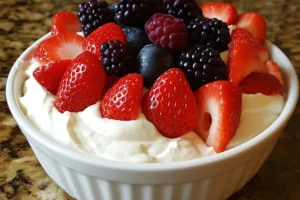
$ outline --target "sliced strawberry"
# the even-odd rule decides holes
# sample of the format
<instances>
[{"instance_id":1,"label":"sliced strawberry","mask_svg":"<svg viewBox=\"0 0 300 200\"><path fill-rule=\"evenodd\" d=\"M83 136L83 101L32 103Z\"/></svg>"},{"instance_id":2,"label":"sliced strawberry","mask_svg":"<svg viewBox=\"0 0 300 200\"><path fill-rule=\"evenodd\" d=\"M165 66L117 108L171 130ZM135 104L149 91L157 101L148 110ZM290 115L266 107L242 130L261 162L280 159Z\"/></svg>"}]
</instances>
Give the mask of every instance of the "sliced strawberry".
<instances>
[{"instance_id":1,"label":"sliced strawberry","mask_svg":"<svg viewBox=\"0 0 300 200\"><path fill-rule=\"evenodd\" d=\"M93 54L89 52L84 52L74 59L64 74L57 93L55 101L55 107L62 113L66 111L74 112L78 112L83 110L89 106L94 104L100 100L105 85L106 79L106 75L103 67L98 58Z\"/></svg>"},{"instance_id":2,"label":"sliced strawberry","mask_svg":"<svg viewBox=\"0 0 300 200\"><path fill-rule=\"evenodd\" d=\"M251 12L249 13L244 13L238 16L238 18L236 24L235 24L237 28L242 28L246 29L250 32L251 32L254 37L262 44L263 44L266 38L266 22L264 18L260 14Z\"/></svg>"},{"instance_id":3,"label":"sliced strawberry","mask_svg":"<svg viewBox=\"0 0 300 200\"><path fill-rule=\"evenodd\" d=\"M57 61L51 62L44 66L41 66L35 69L33 73L34 78L38 81L37 82L49 92L55 95L56 95L59 85L64 74L67 68L71 63L71 60L59 60Z\"/></svg>"},{"instance_id":4,"label":"sliced strawberry","mask_svg":"<svg viewBox=\"0 0 300 200\"><path fill-rule=\"evenodd\" d=\"M70 32L77 32L81 31L81 25L79 21L77 16L75 14L68 12L59 12L53 17L51 27L50 26L51 31L51 35L54 36L65 33Z\"/></svg>"},{"instance_id":5,"label":"sliced strawberry","mask_svg":"<svg viewBox=\"0 0 300 200\"><path fill-rule=\"evenodd\" d=\"M143 99L143 111L147 119L153 123L161 134L167 137L171 138L175 138L180 136L194 129L197 120L196 103L195 98L187 80L183 72L176 68L172 68L161 75L156 81L150 89L145 95Z\"/></svg>"},{"instance_id":6,"label":"sliced strawberry","mask_svg":"<svg viewBox=\"0 0 300 200\"><path fill-rule=\"evenodd\" d=\"M100 109L103 117L116 120L128 121L137 119L139 113L141 102L143 87L143 77L139 74L128 74L116 82L108 91L105 95L101 103Z\"/></svg>"},{"instance_id":7,"label":"sliced strawberry","mask_svg":"<svg viewBox=\"0 0 300 200\"><path fill-rule=\"evenodd\" d=\"M282 75L279 67L273 60L270 60L265 63L266 70L267 68L268 73L276 77L284 88L285 83L284 85L284 83Z\"/></svg>"},{"instance_id":8,"label":"sliced strawberry","mask_svg":"<svg viewBox=\"0 0 300 200\"><path fill-rule=\"evenodd\" d=\"M203 13L204 17L211 18L216 18L220 20L221 20L229 25L233 24L236 22L238 14L237 16L237 12L236 9L232 4L226 3L207 3L201 6Z\"/></svg>"},{"instance_id":9,"label":"sliced strawberry","mask_svg":"<svg viewBox=\"0 0 300 200\"><path fill-rule=\"evenodd\" d=\"M203 140L208 146L212 146L217 153L221 152L225 150L227 145L231 139L234 135L239 124L241 112L242 94L240 88L228 81L214 81L216 82L209 83L199 88L195 93L197 104L198 115L199 115L197 124L195 130L196 132Z\"/></svg>"},{"instance_id":10,"label":"sliced strawberry","mask_svg":"<svg viewBox=\"0 0 300 200\"><path fill-rule=\"evenodd\" d=\"M103 42L107 42L113 40L117 40L125 44L126 42L126 36L124 32L120 26L116 24L111 22L99 27L89 35L87 37L84 42L82 47L85 51L89 51L93 53L97 56L99 57L100 55L100 49L99 51L100 46Z\"/></svg>"},{"instance_id":11,"label":"sliced strawberry","mask_svg":"<svg viewBox=\"0 0 300 200\"><path fill-rule=\"evenodd\" d=\"M82 47L82 46L84 39L83 37L78 35L75 33L65 33L50 38L41 42L37 48L34 53L34 59L38 61L47 61L64 60L73 59L83 52Z\"/></svg>"},{"instance_id":12,"label":"sliced strawberry","mask_svg":"<svg viewBox=\"0 0 300 200\"><path fill-rule=\"evenodd\" d=\"M264 64L268 59L268 53L266 49L259 43L255 39L247 30L243 29L236 29L232 31L232 39L231 44L229 50L228 64L229 80L234 83L238 85L243 79L253 72L266 72Z\"/></svg>"},{"instance_id":13,"label":"sliced strawberry","mask_svg":"<svg viewBox=\"0 0 300 200\"><path fill-rule=\"evenodd\" d=\"M241 88L243 93L250 94L254 94L261 93L265 95L267 95L282 94L284 90L284 87L276 77L272 75L267 73L263 73L253 72L248 76L239 84Z\"/></svg>"}]
</instances>

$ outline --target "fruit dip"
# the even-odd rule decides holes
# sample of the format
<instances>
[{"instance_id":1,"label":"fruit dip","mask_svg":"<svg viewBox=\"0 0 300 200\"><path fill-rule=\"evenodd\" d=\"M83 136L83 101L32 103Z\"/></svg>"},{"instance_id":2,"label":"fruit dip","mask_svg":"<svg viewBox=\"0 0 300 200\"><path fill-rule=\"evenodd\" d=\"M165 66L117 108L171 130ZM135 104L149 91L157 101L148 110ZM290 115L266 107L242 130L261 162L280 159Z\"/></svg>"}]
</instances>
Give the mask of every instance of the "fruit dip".
<instances>
[{"instance_id":1,"label":"fruit dip","mask_svg":"<svg viewBox=\"0 0 300 200\"><path fill-rule=\"evenodd\" d=\"M262 44L265 40L265 22L261 15L254 13L245 13L238 16L233 5L223 3L205 4L200 8L190 1L192 10L187 11L196 14L195 18L185 17L179 19L176 13L161 14L159 9L147 16L141 15L143 19L135 21L121 13L122 0L113 8L108 8L108 4L91 1L79 5L78 17L71 13L61 12L54 16L51 27L51 37L38 45L31 60L22 64L19 69L26 80L23 89L24 95L19 98L19 105L30 122L43 134L72 149L104 158L122 161L146 163L159 163L183 161L214 155L242 144L264 131L275 121L282 111L285 104L283 96L284 84L279 68L276 63L269 59L268 53ZM103 7L102 14L107 16L108 20L96 27L86 26L85 11L90 7ZM219 30L216 38L204 36L210 28ZM167 10L172 8L172 1L167 0L163 2ZM171 25L175 28L164 31L156 31ZM115 9L115 19L111 19L113 15L109 9ZM224 15L217 15L225 9L229 12ZM122 28L112 20L120 24L125 23L126 27ZM195 46L185 50L189 43ZM175 58L179 50L179 61ZM145 30L139 28L142 22ZM83 34L77 34L83 27ZM167 34L170 39L163 39Z\"/></svg>"}]
</instances>

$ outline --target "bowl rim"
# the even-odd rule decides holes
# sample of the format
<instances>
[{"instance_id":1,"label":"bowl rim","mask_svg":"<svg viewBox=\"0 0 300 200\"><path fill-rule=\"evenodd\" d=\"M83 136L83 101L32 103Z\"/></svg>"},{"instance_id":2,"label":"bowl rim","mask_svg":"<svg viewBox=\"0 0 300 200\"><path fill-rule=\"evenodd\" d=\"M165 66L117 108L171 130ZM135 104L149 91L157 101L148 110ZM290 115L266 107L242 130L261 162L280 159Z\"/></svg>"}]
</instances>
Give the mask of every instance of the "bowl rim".
<instances>
[{"instance_id":1,"label":"bowl rim","mask_svg":"<svg viewBox=\"0 0 300 200\"><path fill-rule=\"evenodd\" d=\"M258 135L246 142L236 147L216 155L191 160L167 163L137 163L122 161L110 160L71 149L41 133L29 122L20 109L18 105L18 99L14 92L14 86L15 76L18 69L19 65L23 60L33 49L37 47L40 42L50 37L51 33L48 33L42 37L26 49L19 57L14 64L9 74L6 85L6 96L8 105L13 116L18 124L22 124L22 127L31 137L36 139L40 144L48 149L78 162L85 163L89 165L106 167L107 168L118 170L137 171L145 171L149 172L169 170L180 170L207 165L233 157L244 152L261 143L272 135L277 130L282 129L290 118L297 104L299 92L299 87L298 78L295 70L290 61L282 51L277 46L266 40L266 45L279 56L283 58L285 65L283 68L287 78L285 82L287 90L286 103L282 112L272 125Z\"/></svg>"}]
</instances>

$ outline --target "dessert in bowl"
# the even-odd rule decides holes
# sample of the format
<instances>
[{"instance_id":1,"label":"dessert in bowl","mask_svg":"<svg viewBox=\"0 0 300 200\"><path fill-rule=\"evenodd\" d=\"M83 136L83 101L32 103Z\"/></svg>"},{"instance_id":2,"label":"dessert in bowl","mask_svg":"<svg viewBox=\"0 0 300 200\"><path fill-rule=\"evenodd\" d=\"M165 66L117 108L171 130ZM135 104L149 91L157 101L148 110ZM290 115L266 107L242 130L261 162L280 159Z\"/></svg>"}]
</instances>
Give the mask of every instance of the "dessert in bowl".
<instances>
[{"instance_id":1,"label":"dessert in bowl","mask_svg":"<svg viewBox=\"0 0 300 200\"><path fill-rule=\"evenodd\" d=\"M229 50L229 61L226 66L213 48L219 48L217 52L224 51L225 45L208 48L201 46L183 51L176 69L173 64L149 74L148 65L153 62L160 66L159 61L148 61L152 52L159 57L167 58L171 55L167 50L156 47L166 45L160 40L151 36L151 30L145 28L149 38L155 45L144 45L138 56L138 74L131 68L132 60L125 55L127 67L125 71L115 69L106 61L110 54L104 52L110 48L123 49L126 42L124 31L116 24L108 23L102 25L84 39L75 33L61 33L59 27L39 40L25 51L16 62L9 76L7 87L7 97L10 108L20 127L26 136L41 164L49 175L65 190L72 196L78 199L224 199L243 186L258 170L272 150L280 133L290 118L298 98L298 83L296 74L289 61L280 50L269 42L265 42L268 53L260 43L261 35L256 32L250 33L246 29L241 29L243 18L242 14L235 24L239 28L233 31L231 44ZM191 54L202 52L202 48L210 54L216 54L218 79L211 82L199 84L194 77L189 77L183 66ZM268 114L272 119L261 127L261 132L243 135L251 126L247 125L239 132L243 123L254 120L243 116L249 109L252 113ZM112 101L125 86L132 95L130 109L125 112L117 108L118 101ZM158 89L164 90L161 97L177 104L172 106L173 110L161 101L157 100L164 109L160 110L166 118L158 121L160 115L149 108L156 105L153 100ZM92 81L93 85L83 89L76 85L77 93L72 90L72 73L78 69L81 77L85 77L85 72L90 71L85 83L85 87ZM52 84L57 78L56 74L50 78L50 87L43 74L43 68L55 70L56 66L63 71L59 84ZM259 64L246 72L235 67L243 61L248 68L247 57L239 58L248 54L251 62ZM148 20L147 25L160 18L182 25L181 21L175 20L168 15L157 15ZM175 114L171 112L175 109L187 113L175 119L183 116L189 118L179 120L177 124L172 124L172 118ZM119 80L111 85L107 84L107 74L121 76ZM181 48L187 43L173 44L167 43L165 49ZM225 131L214 132L210 129L219 126L225 120ZM96 101L88 102L83 98L93 99L93 89L98 91ZM222 69L229 66L229 77L223 77ZM73 48L70 52L60 51L57 55L56 46L62 49ZM193 23L205 23L210 20L197 18ZM260 87L253 80L268 81ZM175 87L177 95L175 99L169 89ZM63 38L65 47L61 48L58 38ZM284 79L277 69L273 61L279 65ZM101 41L94 43L96 32ZM64 98L68 92L75 96ZM218 136L227 136L217 142ZM83 101L68 102L77 98ZM263 116L257 121L263 121L267 117ZM81 51L81 46L86 50L93 53ZM250 110L255 107L263 106L257 110ZM60 21L55 17L54 25ZM53 59L47 66L41 66ZM225 113L221 121L220 113ZM210 127L202 129L207 123ZM165 82L176 85L168 86ZM199 39L193 38L194 43ZM233 120L226 120L230 116Z\"/></svg>"}]
</instances>

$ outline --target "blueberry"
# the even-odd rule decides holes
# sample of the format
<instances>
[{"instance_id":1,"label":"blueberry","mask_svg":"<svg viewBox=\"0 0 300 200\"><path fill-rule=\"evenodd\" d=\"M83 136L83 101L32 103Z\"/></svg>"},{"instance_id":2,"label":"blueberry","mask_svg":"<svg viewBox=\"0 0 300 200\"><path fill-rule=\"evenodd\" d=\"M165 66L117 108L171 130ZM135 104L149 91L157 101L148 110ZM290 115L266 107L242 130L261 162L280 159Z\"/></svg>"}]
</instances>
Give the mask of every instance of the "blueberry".
<instances>
[{"instance_id":1,"label":"blueberry","mask_svg":"<svg viewBox=\"0 0 300 200\"><path fill-rule=\"evenodd\" d=\"M130 27L127 27L123 28L124 33L125 31L127 42L127 47L132 53L134 57L137 56L137 55L144 46L150 43L150 41L148 38L148 37L144 31L138 28Z\"/></svg>"},{"instance_id":2,"label":"blueberry","mask_svg":"<svg viewBox=\"0 0 300 200\"><path fill-rule=\"evenodd\" d=\"M173 67L173 63L171 54L165 49L162 48L153 44L150 44L143 47L137 57L137 64L139 73L142 75L144 81L144 85L146 88L150 88L160 75L169 69Z\"/></svg>"}]
</instances>

